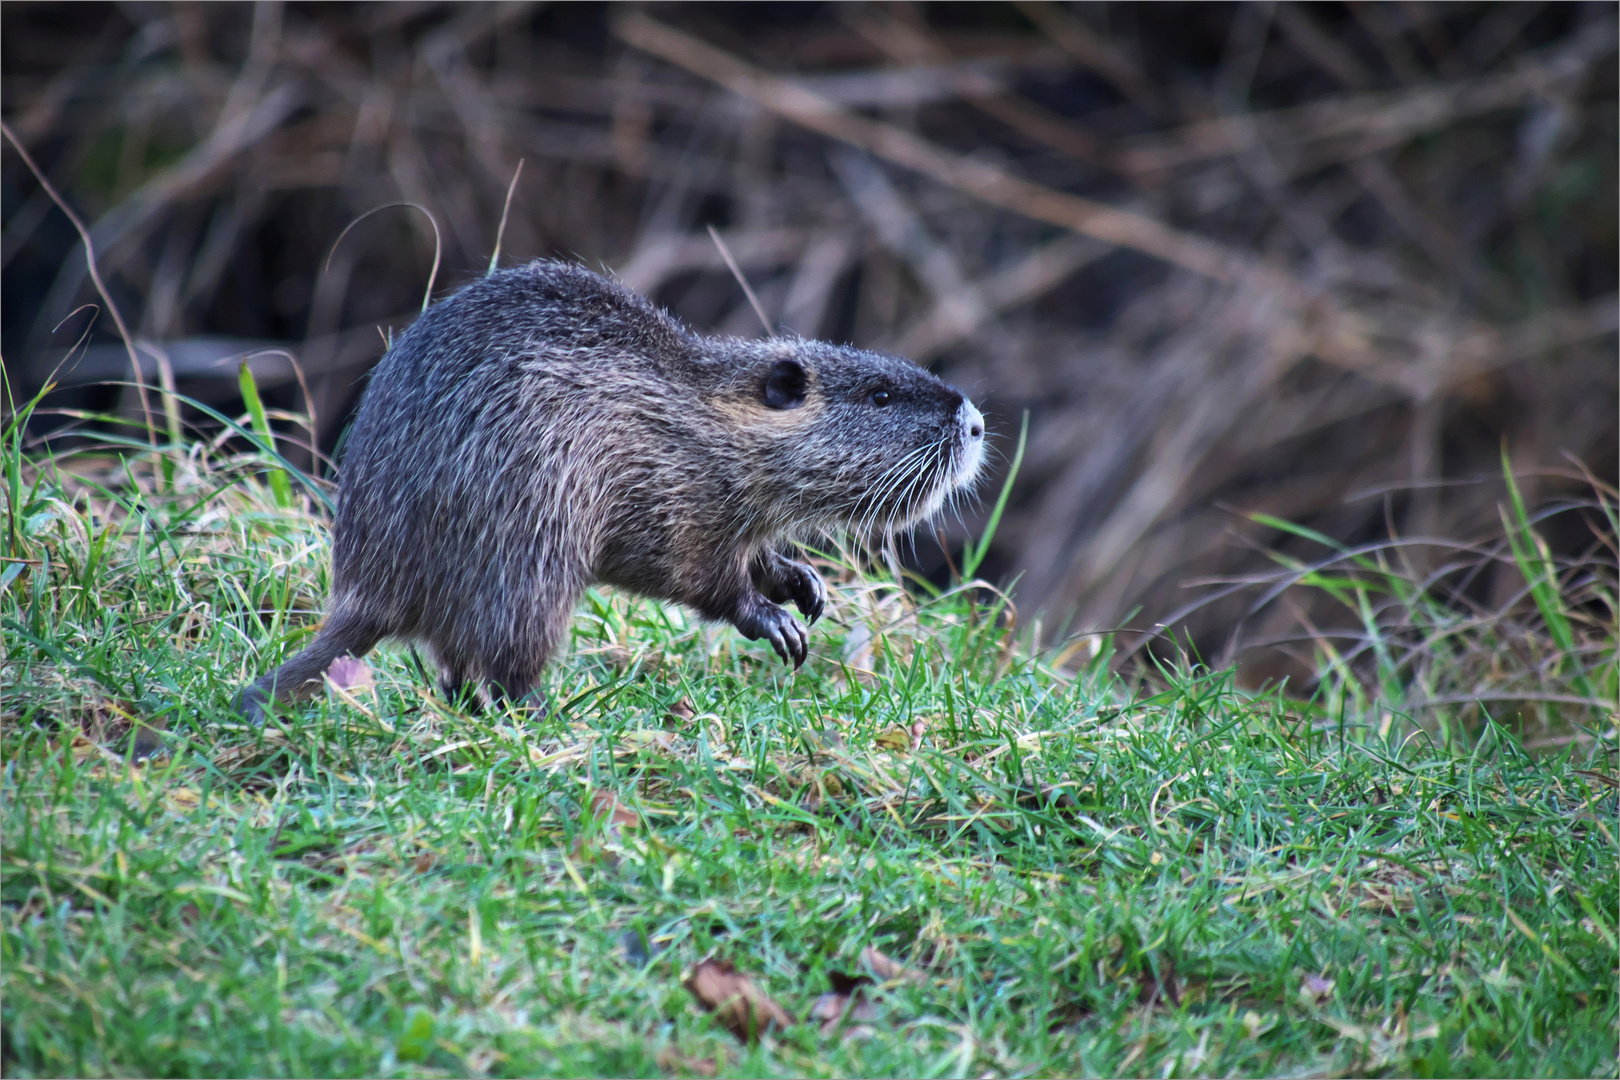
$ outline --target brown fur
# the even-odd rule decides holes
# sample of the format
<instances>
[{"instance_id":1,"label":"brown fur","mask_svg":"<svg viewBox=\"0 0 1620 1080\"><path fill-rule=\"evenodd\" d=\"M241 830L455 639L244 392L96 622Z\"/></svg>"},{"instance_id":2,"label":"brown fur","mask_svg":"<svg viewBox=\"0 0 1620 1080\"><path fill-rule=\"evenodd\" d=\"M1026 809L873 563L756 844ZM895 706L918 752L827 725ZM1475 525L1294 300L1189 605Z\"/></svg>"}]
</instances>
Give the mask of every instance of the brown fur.
<instances>
[{"instance_id":1,"label":"brown fur","mask_svg":"<svg viewBox=\"0 0 1620 1080\"><path fill-rule=\"evenodd\" d=\"M425 644L447 689L480 680L493 696L523 700L562 641L581 591L595 581L691 606L706 618L731 622L750 639L766 638L795 667L805 659L808 632L778 604L791 600L814 621L826 592L814 570L779 550L785 542L835 530L892 530L931 514L975 477L982 457L982 420L964 396L906 360L797 338L756 341L695 336L639 296L576 265L544 261L495 273L426 312L380 361L362 401L342 465L334 544L333 588L326 621L309 647L241 692L237 708L256 720L268 702L306 697L338 655L363 655L385 636Z\"/></svg>"}]
</instances>

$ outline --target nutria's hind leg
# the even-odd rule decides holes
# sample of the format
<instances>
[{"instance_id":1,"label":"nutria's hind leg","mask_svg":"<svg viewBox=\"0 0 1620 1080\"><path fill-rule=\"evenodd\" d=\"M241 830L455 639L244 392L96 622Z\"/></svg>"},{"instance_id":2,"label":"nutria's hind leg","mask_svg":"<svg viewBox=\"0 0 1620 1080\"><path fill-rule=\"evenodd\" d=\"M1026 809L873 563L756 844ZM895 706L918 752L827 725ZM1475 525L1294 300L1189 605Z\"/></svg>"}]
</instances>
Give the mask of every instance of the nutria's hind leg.
<instances>
[{"instance_id":1,"label":"nutria's hind leg","mask_svg":"<svg viewBox=\"0 0 1620 1080\"><path fill-rule=\"evenodd\" d=\"M486 680L486 688L495 707L507 707L541 717L548 715L550 710L544 694L538 685L542 664L533 665L525 664L502 665L491 671Z\"/></svg>"},{"instance_id":2,"label":"nutria's hind leg","mask_svg":"<svg viewBox=\"0 0 1620 1080\"><path fill-rule=\"evenodd\" d=\"M440 697L449 705L473 715L478 715L482 713L484 706L477 682L467 678L451 677L438 680L437 687Z\"/></svg>"},{"instance_id":3,"label":"nutria's hind leg","mask_svg":"<svg viewBox=\"0 0 1620 1080\"><path fill-rule=\"evenodd\" d=\"M262 723L264 711L271 702L287 703L307 699L320 689L322 676L334 660L345 655L364 657L385 633L369 620L340 608L329 616L310 645L268 674L241 690L233 700L232 709L254 724Z\"/></svg>"},{"instance_id":4,"label":"nutria's hind leg","mask_svg":"<svg viewBox=\"0 0 1620 1080\"><path fill-rule=\"evenodd\" d=\"M483 655L478 666L492 702L526 710L533 716L544 716L550 713L539 682L545 667L566 637L587 577L583 565L566 570L560 558L549 566L550 576L531 577L526 584L533 588L525 605L508 605L500 621L484 624Z\"/></svg>"},{"instance_id":5,"label":"nutria's hind leg","mask_svg":"<svg viewBox=\"0 0 1620 1080\"><path fill-rule=\"evenodd\" d=\"M479 694L477 681L471 676L472 664L454 647L441 643L423 642L422 645L434 670L430 677L424 667L424 677L432 679L442 700L452 706L476 715L482 711L483 701Z\"/></svg>"}]
</instances>

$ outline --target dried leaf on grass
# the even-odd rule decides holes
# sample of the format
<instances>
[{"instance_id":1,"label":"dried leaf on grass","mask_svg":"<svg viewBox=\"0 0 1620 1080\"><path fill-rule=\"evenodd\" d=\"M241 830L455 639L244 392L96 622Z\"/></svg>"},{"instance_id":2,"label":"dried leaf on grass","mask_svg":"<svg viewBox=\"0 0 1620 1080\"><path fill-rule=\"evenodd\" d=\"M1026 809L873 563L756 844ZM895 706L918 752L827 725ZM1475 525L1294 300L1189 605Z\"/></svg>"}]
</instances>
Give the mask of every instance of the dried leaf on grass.
<instances>
[{"instance_id":1,"label":"dried leaf on grass","mask_svg":"<svg viewBox=\"0 0 1620 1080\"><path fill-rule=\"evenodd\" d=\"M98 753L99 747L92 739L80 733L75 733L70 741L71 753L76 764L81 764Z\"/></svg>"},{"instance_id":2,"label":"dried leaf on grass","mask_svg":"<svg viewBox=\"0 0 1620 1080\"><path fill-rule=\"evenodd\" d=\"M923 984L927 980L924 974L889 957L874 947L868 946L859 954L859 964L881 982L901 981L915 985Z\"/></svg>"},{"instance_id":3,"label":"dried leaf on grass","mask_svg":"<svg viewBox=\"0 0 1620 1080\"><path fill-rule=\"evenodd\" d=\"M641 820L636 812L621 802L615 793L597 788L590 795L588 813L590 824L579 836L573 848L573 857L586 861L596 860L615 868L619 862L619 853L623 850L624 830L640 828Z\"/></svg>"},{"instance_id":4,"label":"dried leaf on grass","mask_svg":"<svg viewBox=\"0 0 1620 1080\"><path fill-rule=\"evenodd\" d=\"M345 702L370 716L371 712L359 698L360 693L375 695L376 684L372 670L365 660L350 656L343 656L333 661L324 674L327 689Z\"/></svg>"},{"instance_id":5,"label":"dried leaf on grass","mask_svg":"<svg viewBox=\"0 0 1620 1080\"><path fill-rule=\"evenodd\" d=\"M702 960L683 983L706 1011L714 1012L718 1019L740 1040L753 1043L764 1031L785 1029L796 1023L791 1014L755 987L748 977L738 972L730 961L711 959Z\"/></svg>"},{"instance_id":6,"label":"dried leaf on grass","mask_svg":"<svg viewBox=\"0 0 1620 1080\"><path fill-rule=\"evenodd\" d=\"M840 1029L844 1038L868 1038L875 1034L875 1029L869 1025L879 1017L876 1008L860 989L845 993L830 991L822 994L811 1008L808 1019L819 1022L821 1035L829 1036L839 1033Z\"/></svg>"},{"instance_id":7,"label":"dried leaf on grass","mask_svg":"<svg viewBox=\"0 0 1620 1080\"><path fill-rule=\"evenodd\" d=\"M375 688L375 680L372 670L365 660L351 656L342 656L333 661L325 673L325 678L332 688L339 691L353 692Z\"/></svg>"},{"instance_id":8,"label":"dried leaf on grass","mask_svg":"<svg viewBox=\"0 0 1620 1080\"><path fill-rule=\"evenodd\" d=\"M894 752L903 752L912 748L912 735L908 729L897 726L886 730L878 734L874 739L874 745L879 749Z\"/></svg>"},{"instance_id":9,"label":"dried leaf on grass","mask_svg":"<svg viewBox=\"0 0 1620 1080\"><path fill-rule=\"evenodd\" d=\"M615 836L619 836L622 829L639 827L641 822L638 814L620 801L615 793L598 789L592 793L590 800L591 816L603 825L604 830Z\"/></svg>"},{"instance_id":10,"label":"dried leaf on grass","mask_svg":"<svg viewBox=\"0 0 1620 1080\"><path fill-rule=\"evenodd\" d=\"M857 962L858 974L852 976L839 972L828 972L833 989L821 995L810 1010L809 1019L819 1022L821 1034L830 1036L841 1032L843 1038L869 1038L876 1032L869 1024L878 1019L878 1011L865 990L876 982L887 984L897 983L920 984L926 981L925 975L893 959L874 947L868 946L860 952Z\"/></svg>"},{"instance_id":11,"label":"dried leaf on grass","mask_svg":"<svg viewBox=\"0 0 1620 1080\"><path fill-rule=\"evenodd\" d=\"M1298 998L1303 1005L1310 1008L1324 1001L1331 996L1336 984L1334 980L1314 974L1306 974L1302 980L1298 992Z\"/></svg>"}]
</instances>

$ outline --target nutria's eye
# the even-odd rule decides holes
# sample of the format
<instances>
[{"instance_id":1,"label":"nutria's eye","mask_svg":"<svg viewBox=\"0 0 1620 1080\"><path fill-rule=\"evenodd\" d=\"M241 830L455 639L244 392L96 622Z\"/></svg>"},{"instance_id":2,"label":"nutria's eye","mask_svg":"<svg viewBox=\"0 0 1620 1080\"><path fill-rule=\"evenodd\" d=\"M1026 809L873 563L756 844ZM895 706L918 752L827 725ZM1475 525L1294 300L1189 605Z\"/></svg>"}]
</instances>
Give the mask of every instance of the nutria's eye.
<instances>
[{"instance_id":1,"label":"nutria's eye","mask_svg":"<svg viewBox=\"0 0 1620 1080\"><path fill-rule=\"evenodd\" d=\"M874 391L870 394L869 399L874 406L882 407L891 403L892 399L891 393L886 390L880 389Z\"/></svg>"},{"instance_id":2,"label":"nutria's eye","mask_svg":"<svg viewBox=\"0 0 1620 1080\"><path fill-rule=\"evenodd\" d=\"M779 410L795 409L804 403L807 390L807 379L805 369L798 362L790 360L780 360L773 366L764 384L763 399L768 408Z\"/></svg>"}]
</instances>

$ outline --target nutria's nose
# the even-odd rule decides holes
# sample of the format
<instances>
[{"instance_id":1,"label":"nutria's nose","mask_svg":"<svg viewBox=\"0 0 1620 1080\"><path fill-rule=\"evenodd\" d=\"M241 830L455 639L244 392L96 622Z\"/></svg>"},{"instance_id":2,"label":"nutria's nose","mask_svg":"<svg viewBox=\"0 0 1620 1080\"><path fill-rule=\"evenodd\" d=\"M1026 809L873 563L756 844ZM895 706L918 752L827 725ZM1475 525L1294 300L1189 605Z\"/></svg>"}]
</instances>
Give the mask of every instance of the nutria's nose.
<instances>
[{"instance_id":1,"label":"nutria's nose","mask_svg":"<svg viewBox=\"0 0 1620 1080\"><path fill-rule=\"evenodd\" d=\"M982 439L984 432L984 428L982 415L972 403L964 398L959 409L959 415L963 428L970 439L975 440Z\"/></svg>"}]
</instances>

